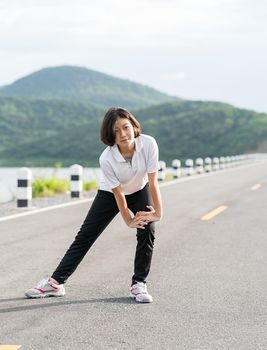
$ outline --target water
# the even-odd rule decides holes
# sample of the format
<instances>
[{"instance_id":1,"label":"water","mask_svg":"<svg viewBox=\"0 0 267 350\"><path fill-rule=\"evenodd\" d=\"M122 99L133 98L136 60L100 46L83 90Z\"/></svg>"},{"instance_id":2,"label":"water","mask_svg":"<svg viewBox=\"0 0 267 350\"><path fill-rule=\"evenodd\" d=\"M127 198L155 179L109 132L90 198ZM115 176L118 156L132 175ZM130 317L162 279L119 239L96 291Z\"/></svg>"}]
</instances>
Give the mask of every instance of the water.
<instances>
[{"instance_id":1,"label":"water","mask_svg":"<svg viewBox=\"0 0 267 350\"><path fill-rule=\"evenodd\" d=\"M16 197L17 177L17 170L20 169L15 167L13 168L0 168L0 203L8 202ZM70 172L69 168L61 168L57 170L53 168L31 168L33 177L34 178L39 176L48 178L52 176L57 178L69 180L70 176ZM83 181L95 181L99 184L100 174L100 168L83 168Z\"/></svg>"},{"instance_id":2,"label":"water","mask_svg":"<svg viewBox=\"0 0 267 350\"><path fill-rule=\"evenodd\" d=\"M16 198L17 186L17 172L19 168L17 167L10 168L0 167L0 203L4 203L12 200ZM31 168L33 178L40 176L45 178L52 177L70 180L70 168L61 168L57 170L54 168ZM83 181L95 181L98 186L101 172L100 168L83 168ZM172 174L172 168L166 168L166 174ZM181 168L183 176L186 168Z\"/></svg>"}]
</instances>

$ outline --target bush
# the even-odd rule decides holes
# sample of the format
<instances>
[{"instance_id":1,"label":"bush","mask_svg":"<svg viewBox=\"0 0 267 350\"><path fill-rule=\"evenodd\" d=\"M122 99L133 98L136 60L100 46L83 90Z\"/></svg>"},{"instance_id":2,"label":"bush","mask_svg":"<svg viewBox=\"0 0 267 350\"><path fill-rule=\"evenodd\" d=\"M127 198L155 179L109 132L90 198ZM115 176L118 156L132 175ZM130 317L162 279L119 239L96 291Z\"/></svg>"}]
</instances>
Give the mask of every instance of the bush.
<instances>
[{"instance_id":1,"label":"bush","mask_svg":"<svg viewBox=\"0 0 267 350\"><path fill-rule=\"evenodd\" d=\"M97 187L97 183L94 181L86 181L88 182L84 182L83 185L83 191L88 191L94 189L98 188Z\"/></svg>"},{"instance_id":2,"label":"bush","mask_svg":"<svg viewBox=\"0 0 267 350\"><path fill-rule=\"evenodd\" d=\"M48 178L36 177L32 184L32 191L33 197L45 197L54 196L55 194L62 193L66 193L69 189L69 181L63 179L49 178Z\"/></svg>"}]
</instances>

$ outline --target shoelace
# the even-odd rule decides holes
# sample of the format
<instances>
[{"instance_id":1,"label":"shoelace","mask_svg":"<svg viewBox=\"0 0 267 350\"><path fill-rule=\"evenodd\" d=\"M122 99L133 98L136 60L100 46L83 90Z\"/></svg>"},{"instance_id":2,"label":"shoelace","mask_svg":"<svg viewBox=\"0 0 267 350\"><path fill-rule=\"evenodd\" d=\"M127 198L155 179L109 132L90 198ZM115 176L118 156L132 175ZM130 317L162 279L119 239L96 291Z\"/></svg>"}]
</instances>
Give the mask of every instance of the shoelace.
<instances>
[{"instance_id":1,"label":"shoelace","mask_svg":"<svg viewBox=\"0 0 267 350\"><path fill-rule=\"evenodd\" d=\"M144 285L136 284L134 286L133 284L132 291L134 292L138 292L135 294L147 294L147 287L144 283Z\"/></svg>"},{"instance_id":2,"label":"shoelace","mask_svg":"<svg viewBox=\"0 0 267 350\"><path fill-rule=\"evenodd\" d=\"M43 280L39 281L36 287L39 288L43 287L45 283L46 284L49 284L48 279L44 279L46 278L42 279Z\"/></svg>"},{"instance_id":3,"label":"shoelace","mask_svg":"<svg viewBox=\"0 0 267 350\"><path fill-rule=\"evenodd\" d=\"M41 280L34 289L38 290L39 292L44 293L50 291L49 287L53 289L51 290L58 290L57 286L54 286L56 285L50 283L49 280L44 278L44 279ZM44 287L48 288L49 289L44 289Z\"/></svg>"}]
</instances>

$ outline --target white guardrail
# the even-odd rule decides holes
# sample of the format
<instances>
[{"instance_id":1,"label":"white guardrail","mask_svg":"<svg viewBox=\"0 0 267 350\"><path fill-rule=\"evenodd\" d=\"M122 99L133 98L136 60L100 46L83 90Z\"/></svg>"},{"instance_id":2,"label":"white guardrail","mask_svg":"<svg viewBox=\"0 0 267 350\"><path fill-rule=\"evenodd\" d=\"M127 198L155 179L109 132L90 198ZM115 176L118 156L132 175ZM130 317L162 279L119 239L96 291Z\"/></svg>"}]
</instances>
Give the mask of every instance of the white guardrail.
<instances>
[{"instance_id":1,"label":"white guardrail","mask_svg":"<svg viewBox=\"0 0 267 350\"><path fill-rule=\"evenodd\" d=\"M198 158L194 161L193 159L186 159L182 167L182 161L178 159L174 159L171 164L171 168L166 168L166 162L160 160L159 162L158 181L165 181L171 179L177 179L185 176L189 176L206 173L207 172L217 171L242 165L246 163L267 159L267 154L250 154L246 155L241 155L221 157L216 157L212 158L208 157L204 158ZM17 207L28 207L31 205L32 195L32 172L30 168L22 167L17 172ZM83 187L83 181L82 177L83 173L83 167L77 164L75 164L70 167L70 194L71 198L81 198Z\"/></svg>"}]
</instances>

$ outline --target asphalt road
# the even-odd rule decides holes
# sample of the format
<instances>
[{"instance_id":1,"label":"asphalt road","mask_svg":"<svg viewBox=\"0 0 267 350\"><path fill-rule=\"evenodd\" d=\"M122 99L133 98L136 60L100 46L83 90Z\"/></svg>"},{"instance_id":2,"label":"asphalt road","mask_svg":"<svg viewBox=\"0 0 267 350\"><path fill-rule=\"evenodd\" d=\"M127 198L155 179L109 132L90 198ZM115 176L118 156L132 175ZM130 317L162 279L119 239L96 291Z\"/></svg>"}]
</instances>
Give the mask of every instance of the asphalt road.
<instances>
[{"instance_id":1,"label":"asphalt road","mask_svg":"<svg viewBox=\"0 0 267 350\"><path fill-rule=\"evenodd\" d=\"M53 298L33 300L24 298L24 290L34 286L42 277L52 272L76 234L91 203L82 204L0 222L1 245L0 250L1 263L0 294L0 344L21 344L22 350L31 349L163 349L210 350L225 349L244 350L267 349L267 216L266 211L267 189L267 162L252 164L163 186L161 190L164 204L164 217L157 225L155 247L151 272L148 281L149 290L155 301L151 304L139 304L128 298L128 288L132 274L135 245L135 230L126 227L118 215L97 241L66 285L66 296L62 298ZM204 215L221 206L226 210L208 220L200 220Z\"/></svg>"}]
</instances>

